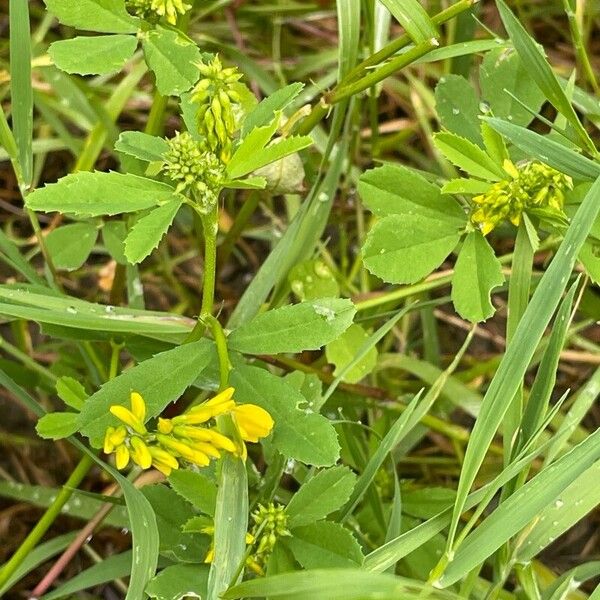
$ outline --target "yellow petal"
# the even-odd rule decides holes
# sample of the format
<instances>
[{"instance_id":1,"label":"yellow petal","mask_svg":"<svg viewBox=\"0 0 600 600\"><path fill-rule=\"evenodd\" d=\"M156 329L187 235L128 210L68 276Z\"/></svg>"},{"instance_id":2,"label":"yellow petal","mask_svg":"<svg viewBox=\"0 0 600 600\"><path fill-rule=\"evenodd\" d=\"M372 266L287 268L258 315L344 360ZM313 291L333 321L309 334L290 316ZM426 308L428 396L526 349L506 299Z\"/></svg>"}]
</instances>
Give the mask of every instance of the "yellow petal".
<instances>
[{"instance_id":1,"label":"yellow petal","mask_svg":"<svg viewBox=\"0 0 600 600\"><path fill-rule=\"evenodd\" d=\"M214 548L214 546L211 546L208 551L203 562L209 564L213 562L215 553Z\"/></svg>"},{"instance_id":2,"label":"yellow petal","mask_svg":"<svg viewBox=\"0 0 600 600\"><path fill-rule=\"evenodd\" d=\"M176 458L171 454L165 450L162 449L155 446L150 446L149 451L154 460L166 465L167 465L173 469L179 469L179 464Z\"/></svg>"},{"instance_id":3,"label":"yellow petal","mask_svg":"<svg viewBox=\"0 0 600 600\"><path fill-rule=\"evenodd\" d=\"M137 419L143 423L145 421L146 413L146 407L145 402L143 398L139 393L135 392L131 392L130 398L131 404L131 410L134 415Z\"/></svg>"},{"instance_id":4,"label":"yellow petal","mask_svg":"<svg viewBox=\"0 0 600 600\"><path fill-rule=\"evenodd\" d=\"M256 442L261 438L267 437L273 428L274 422L270 414L266 410L256 405L250 404L236 405L233 413L243 439L252 442Z\"/></svg>"},{"instance_id":5,"label":"yellow petal","mask_svg":"<svg viewBox=\"0 0 600 600\"><path fill-rule=\"evenodd\" d=\"M161 462L155 459L152 463L152 466L162 473L167 477L170 475L173 469L171 466Z\"/></svg>"},{"instance_id":6,"label":"yellow petal","mask_svg":"<svg viewBox=\"0 0 600 600\"><path fill-rule=\"evenodd\" d=\"M146 435L147 431L144 425L130 410L125 407L121 405L112 405L109 410L112 414L124 423L128 425L138 433L142 435Z\"/></svg>"},{"instance_id":7,"label":"yellow petal","mask_svg":"<svg viewBox=\"0 0 600 600\"><path fill-rule=\"evenodd\" d=\"M210 464L210 460L208 456L202 452L195 450L190 458L186 457L186 459L195 464L201 467L207 466Z\"/></svg>"},{"instance_id":8,"label":"yellow petal","mask_svg":"<svg viewBox=\"0 0 600 600\"><path fill-rule=\"evenodd\" d=\"M233 387L229 387L215 396L211 399L202 404L205 406L216 406L228 402L232 399L234 392L235 391Z\"/></svg>"},{"instance_id":9,"label":"yellow petal","mask_svg":"<svg viewBox=\"0 0 600 600\"><path fill-rule=\"evenodd\" d=\"M128 448L123 444L116 448L116 453L115 460L117 469L121 470L127 467L128 463L129 465L130 456Z\"/></svg>"},{"instance_id":10,"label":"yellow petal","mask_svg":"<svg viewBox=\"0 0 600 600\"><path fill-rule=\"evenodd\" d=\"M213 458L220 458L221 455L217 448L212 445L208 443L197 441L191 443L192 448L201 452Z\"/></svg>"},{"instance_id":11,"label":"yellow petal","mask_svg":"<svg viewBox=\"0 0 600 600\"><path fill-rule=\"evenodd\" d=\"M152 457L147 446L141 438L133 436L131 440L132 449L131 453L131 457L135 463L139 465L143 469L149 469L152 463Z\"/></svg>"},{"instance_id":12,"label":"yellow petal","mask_svg":"<svg viewBox=\"0 0 600 600\"><path fill-rule=\"evenodd\" d=\"M114 451L115 447L112 441L112 436L115 431L115 427L109 426L106 431L105 435L104 440L103 450L105 454L110 454Z\"/></svg>"}]
</instances>

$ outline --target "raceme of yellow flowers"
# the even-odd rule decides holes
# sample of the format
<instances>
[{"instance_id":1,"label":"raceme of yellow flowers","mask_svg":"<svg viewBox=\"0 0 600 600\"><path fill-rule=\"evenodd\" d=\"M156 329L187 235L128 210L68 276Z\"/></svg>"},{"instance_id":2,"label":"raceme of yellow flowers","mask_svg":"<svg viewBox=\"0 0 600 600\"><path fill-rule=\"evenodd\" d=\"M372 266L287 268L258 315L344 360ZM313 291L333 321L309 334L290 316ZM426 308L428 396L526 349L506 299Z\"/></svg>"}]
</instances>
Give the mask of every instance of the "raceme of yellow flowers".
<instances>
[{"instance_id":1,"label":"raceme of yellow flowers","mask_svg":"<svg viewBox=\"0 0 600 600\"><path fill-rule=\"evenodd\" d=\"M149 431L146 427L146 404L140 393L132 392L130 398L130 408L120 405L112 405L109 411L123 423L107 429L104 440L104 453L115 454L116 468L125 469L131 461L143 469L156 468L167 476L185 462L201 467L209 465L211 460L220 457L222 452L229 452L246 460L247 452L245 442L256 442L270 434L274 423L270 414L261 407L251 404L237 404L233 398L234 389L230 387L212 398L198 405L193 406L184 413L171 419L159 418L156 431ZM236 442L218 431L214 425L214 418L226 414L230 414L239 432L240 442Z\"/></svg>"}]
</instances>

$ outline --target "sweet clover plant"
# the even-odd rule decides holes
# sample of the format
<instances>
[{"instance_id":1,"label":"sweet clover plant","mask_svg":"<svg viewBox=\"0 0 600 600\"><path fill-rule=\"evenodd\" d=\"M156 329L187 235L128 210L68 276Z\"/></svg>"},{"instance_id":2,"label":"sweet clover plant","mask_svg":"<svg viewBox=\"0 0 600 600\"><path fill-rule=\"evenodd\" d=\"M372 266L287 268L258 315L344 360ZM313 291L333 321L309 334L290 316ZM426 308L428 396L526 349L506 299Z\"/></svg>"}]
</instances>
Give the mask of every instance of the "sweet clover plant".
<instances>
[{"instance_id":1,"label":"sweet clover plant","mask_svg":"<svg viewBox=\"0 0 600 600\"><path fill-rule=\"evenodd\" d=\"M0 285L0 380L6 396L35 420L35 438L6 430L6 444L38 446L70 467L58 486L32 484L30 460L0 462L0 496L33 504L44 511L0 565L0 593L37 598L123 597L129 600L288 598L293 600L599 598L587 582L598 576L598 563L584 558L564 572L543 553L577 523L584 531L599 503L600 436L588 414L600 390L597 340L590 331L599 315L596 283L600 281L599 89L588 47L599 16L586 2L553 1L553 26L568 33L571 65L556 69L526 27L540 17L538 3L464 0L440 3L403 0L269 3L186 0L9 0L9 70L0 72L0 142L18 200L0 230L0 262L8 274ZM80 532L61 521L61 514L85 522ZM110 543L101 542L100 532L113 531Z\"/></svg>"}]
</instances>

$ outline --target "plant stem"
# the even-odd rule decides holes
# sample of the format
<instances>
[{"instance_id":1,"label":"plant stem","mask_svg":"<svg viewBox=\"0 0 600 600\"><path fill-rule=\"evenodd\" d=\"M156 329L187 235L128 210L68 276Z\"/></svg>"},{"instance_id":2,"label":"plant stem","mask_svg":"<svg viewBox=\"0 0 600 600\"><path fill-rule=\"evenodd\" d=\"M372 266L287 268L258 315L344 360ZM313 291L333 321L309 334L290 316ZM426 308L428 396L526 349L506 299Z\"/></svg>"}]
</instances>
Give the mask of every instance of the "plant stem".
<instances>
[{"instance_id":1,"label":"plant stem","mask_svg":"<svg viewBox=\"0 0 600 600\"><path fill-rule=\"evenodd\" d=\"M228 387L229 373L231 369L231 365L229 359L226 337L223 328L217 319L211 315L208 315L205 319L211 328L216 346L218 356L220 377L220 382L219 391L222 391Z\"/></svg>"},{"instance_id":2,"label":"plant stem","mask_svg":"<svg viewBox=\"0 0 600 600\"><path fill-rule=\"evenodd\" d=\"M4 566L0 572L0 588L5 585L12 575L38 543L58 516L66 503L71 497L76 487L81 483L93 464L93 460L88 455L84 455L80 460L61 490L57 495L55 499L45 512L34 528L25 539L11 558Z\"/></svg>"},{"instance_id":3,"label":"plant stem","mask_svg":"<svg viewBox=\"0 0 600 600\"><path fill-rule=\"evenodd\" d=\"M216 244L218 229L218 205L216 204L209 214L200 214L202 223L204 238L204 274L202 298L201 311L201 318L211 315L213 309L216 279Z\"/></svg>"}]
</instances>

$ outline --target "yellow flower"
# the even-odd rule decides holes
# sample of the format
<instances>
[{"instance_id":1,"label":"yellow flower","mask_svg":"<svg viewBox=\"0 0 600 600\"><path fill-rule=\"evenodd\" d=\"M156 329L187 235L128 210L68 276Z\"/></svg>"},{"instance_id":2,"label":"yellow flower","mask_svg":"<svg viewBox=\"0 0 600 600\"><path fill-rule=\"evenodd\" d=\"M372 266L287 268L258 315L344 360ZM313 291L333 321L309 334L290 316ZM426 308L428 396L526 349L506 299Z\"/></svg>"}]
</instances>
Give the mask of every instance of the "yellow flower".
<instances>
[{"instance_id":1,"label":"yellow flower","mask_svg":"<svg viewBox=\"0 0 600 600\"><path fill-rule=\"evenodd\" d=\"M104 440L104 447L103 449L105 454L110 454L114 452L117 447L123 444L127 436L127 429L123 426L113 427L111 426L107 428Z\"/></svg>"},{"instance_id":2,"label":"yellow flower","mask_svg":"<svg viewBox=\"0 0 600 600\"><path fill-rule=\"evenodd\" d=\"M229 411L235 407L235 403L232 397L235 389L230 387L211 399L191 408L183 414L175 417L172 420L173 424L195 425L204 423L216 417Z\"/></svg>"},{"instance_id":3,"label":"yellow flower","mask_svg":"<svg viewBox=\"0 0 600 600\"><path fill-rule=\"evenodd\" d=\"M177 470L179 467L179 463L175 457L164 449L155 446L151 446L148 448L152 459L152 466L161 472L166 476L169 476L173 470Z\"/></svg>"},{"instance_id":4,"label":"yellow flower","mask_svg":"<svg viewBox=\"0 0 600 600\"><path fill-rule=\"evenodd\" d=\"M218 449L222 449L233 453L236 449L235 444L228 438L224 435L217 432L212 429L201 428L197 427L182 425L174 427L172 430L175 436L192 440L203 442L208 442Z\"/></svg>"},{"instance_id":5,"label":"yellow flower","mask_svg":"<svg viewBox=\"0 0 600 600\"><path fill-rule=\"evenodd\" d=\"M236 423L239 429L242 439L249 442L258 442L260 438L263 438L269 435L273 427L274 423L273 419L267 411L257 405L249 404L243 404L241 405L236 405L232 412Z\"/></svg>"},{"instance_id":6,"label":"yellow flower","mask_svg":"<svg viewBox=\"0 0 600 600\"><path fill-rule=\"evenodd\" d=\"M114 405L109 408L110 412L116 417L131 428L137 433L141 435L146 435L147 433L144 423L146 415L146 408L145 403L141 395L136 392L132 392L130 396L131 410L121 405Z\"/></svg>"},{"instance_id":7,"label":"yellow flower","mask_svg":"<svg viewBox=\"0 0 600 600\"><path fill-rule=\"evenodd\" d=\"M152 456L146 443L138 436L133 436L130 440L131 447L130 454L133 461L143 469L149 469L152 464Z\"/></svg>"},{"instance_id":8,"label":"yellow flower","mask_svg":"<svg viewBox=\"0 0 600 600\"><path fill-rule=\"evenodd\" d=\"M116 449L116 453L115 460L117 469L121 470L127 467L129 463L130 458L130 454L129 450L125 444L120 444Z\"/></svg>"}]
</instances>

